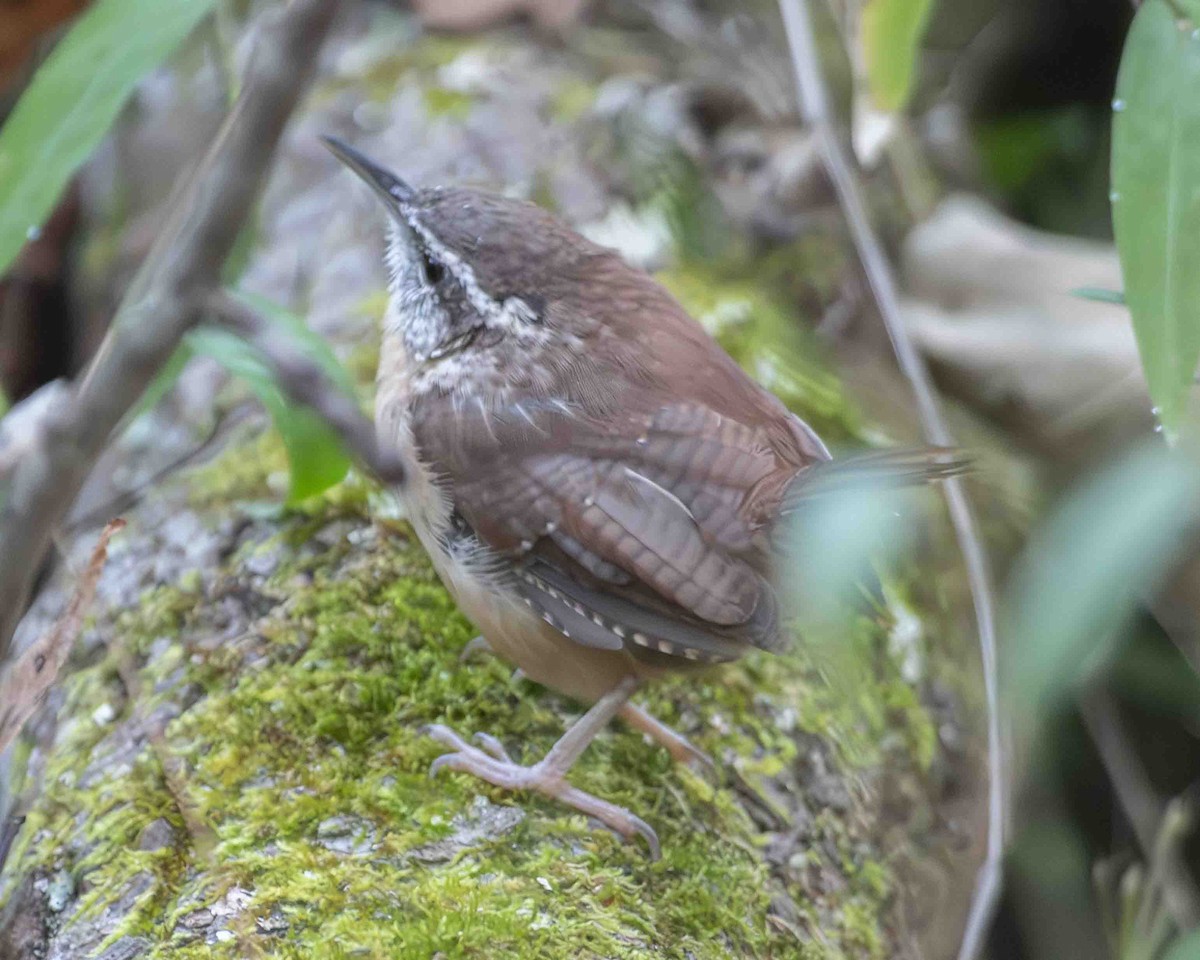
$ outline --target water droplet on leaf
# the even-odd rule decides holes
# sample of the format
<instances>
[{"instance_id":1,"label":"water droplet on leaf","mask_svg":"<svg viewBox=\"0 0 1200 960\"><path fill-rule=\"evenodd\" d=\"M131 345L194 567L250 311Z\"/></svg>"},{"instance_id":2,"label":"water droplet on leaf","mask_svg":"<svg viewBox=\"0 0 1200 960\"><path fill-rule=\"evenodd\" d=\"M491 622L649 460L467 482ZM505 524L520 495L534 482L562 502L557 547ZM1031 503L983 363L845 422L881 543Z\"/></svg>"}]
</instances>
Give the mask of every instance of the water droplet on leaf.
<instances>
[{"instance_id":1,"label":"water droplet on leaf","mask_svg":"<svg viewBox=\"0 0 1200 960\"><path fill-rule=\"evenodd\" d=\"M36 225L30 225L26 231L26 238L30 241L35 241L41 238L42 232L41 226Z\"/></svg>"},{"instance_id":2,"label":"water droplet on leaf","mask_svg":"<svg viewBox=\"0 0 1200 960\"><path fill-rule=\"evenodd\" d=\"M1119 98L1113 100L1111 105L1114 112L1121 112L1126 108L1126 104L1124 100Z\"/></svg>"}]
</instances>

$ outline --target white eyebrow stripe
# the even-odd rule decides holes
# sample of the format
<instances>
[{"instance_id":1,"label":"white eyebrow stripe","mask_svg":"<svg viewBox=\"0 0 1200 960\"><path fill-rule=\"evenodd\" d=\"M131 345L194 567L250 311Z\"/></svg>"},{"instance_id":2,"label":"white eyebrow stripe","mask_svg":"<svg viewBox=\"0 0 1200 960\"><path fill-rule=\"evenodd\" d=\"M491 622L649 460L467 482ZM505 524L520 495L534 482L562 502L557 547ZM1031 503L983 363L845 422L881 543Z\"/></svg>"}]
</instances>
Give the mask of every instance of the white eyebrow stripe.
<instances>
[{"instance_id":1,"label":"white eyebrow stripe","mask_svg":"<svg viewBox=\"0 0 1200 960\"><path fill-rule=\"evenodd\" d=\"M490 296L480 285L471 265L443 243L422 223L412 208L404 205L402 211L410 228L421 237L430 253L455 277L473 308L493 325L503 327L511 325L515 321L527 322L537 319L536 313L519 297L510 297L502 302Z\"/></svg>"}]
</instances>

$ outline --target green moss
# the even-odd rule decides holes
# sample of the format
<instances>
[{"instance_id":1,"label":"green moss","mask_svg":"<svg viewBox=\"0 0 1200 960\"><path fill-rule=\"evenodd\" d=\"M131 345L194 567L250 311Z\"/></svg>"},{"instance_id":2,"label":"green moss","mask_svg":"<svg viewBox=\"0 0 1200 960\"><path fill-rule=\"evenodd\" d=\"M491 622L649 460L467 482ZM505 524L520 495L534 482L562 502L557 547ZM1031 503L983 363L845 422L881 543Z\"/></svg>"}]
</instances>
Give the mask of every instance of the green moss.
<instances>
[{"instance_id":1,"label":"green moss","mask_svg":"<svg viewBox=\"0 0 1200 960\"><path fill-rule=\"evenodd\" d=\"M191 473L188 487L190 504L197 509L233 502L260 500L279 500L286 491L288 464L283 444L276 431L266 431L247 443L235 443L228 447L212 461Z\"/></svg>"},{"instance_id":2,"label":"green moss","mask_svg":"<svg viewBox=\"0 0 1200 960\"><path fill-rule=\"evenodd\" d=\"M763 838L732 787L733 769L752 789L798 765L797 734L820 737L846 781L880 760L880 749L842 750L844 743L880 743L896 712L842 702L816 676L805 648L783 657L756 656L711 676L674 678L649 692L645 702L663 720L681 725L727 771L715 781L676 767L665 753L627 729L615 728L590 748L571 777L578 786L636 810L658 829L665 853L659 863L554 804L502 792L463 775L429 779L427 769L441 749L419 733L423 723L444 722L464 733L489 730L528 763L545 753L575 707L520 679L496 659L457 662L472 629L437 582L420 548L405 532L365 526L366 487L357 480L283 519L276 536L239 549L205 597L176 586L156 589L114 624L126 647L145 659L143 685L169 700L185 684L199 684L205 695L164 731L170 753L182 763L189 798L216 834L215 868L193 879L194 860L177 806L151 752L80 787L81 769L105 741L105 731L87 718L99 703L123 703L111 662L99 664L70 679L68 715L79 717L57 754L26 838L48 832L18 853L19 862L64 866L89 887L84 910L95 916L143 872L151 879L137 907L114 935L136 932L155 943L151 956L176 959L244 956L250 940L279 957L309 957L319 945L338 944L343 956L394 957L696 957L881 957L891 875L870 856L870 832L830 809L817 813L808 850L837 851L802 870L774 874L762 857ZM236 887L253 892L252 904L225 942L207 945L174 929L178 920ZM212 647L208 609L217 590L252 591L270 611L250 632ZM430 862L429 847L510 804L525 812L508 830L464 843L449 859ZM822 935L798 947L790 925L769 920L772 896L802 904L801 917ZM859 699L915 709L899 692L895 671L884 665ZM165 851L138 851L139 832L160 816L175 825L181 842ZM286 559L269 577L250 583L244 566L265 551L282 547ZM380 538L367 549L345 535L318 549L326 530L344 527ZM285 922L287 931L269 940L254 927L262 916ZM77 859L67 852L83 815L88 849ZM858 642L878 648L881 631L867 623ZM349 822L341 852L324 832ZM261 485L238 482L222 489L258 495ZM808 877L838 876L829 890L811 886Z\"/></svg>"},{"instance_id":3,"label":"green moss","mask_svg":"<svg viewBox=\"0 0 1200 960\"><path fill-rule=\"evenodd\" d=\"M552 98L551 107L551 118L563 123L572 123L581 119L591 108L595 100L597 90L595 83L576 77L568 77L557 85Z\"/></svg>"},{"instance_id":4,"label":"green moss","mask_svg":"<svg viewBox=\"0 0 1200 960\"><path fill-rule=\"evenodd\" d=\"M444 117L454 120L461 120L466 118L475 102L475 98L468 94L458 91L435 86L429 86L424 89L424 97L426 109L431 117Z\"/></svg>"},{"instance_id":5,"label":"green moss","mask_svg":"<svg viewBox=\"0 0 1200 960\"><path fill-rule=\"evenodd\" d=\"M829 644L803 643L784 656L754 655L719 672L674 677L644 692L642 703L718 760L716 776L681 769L660 749L618 724L601 736L570 775L574 785L637 811L657 829L664 851L659 863L550 801L508 794L464 775L427 776L440 748L420 732L431 721L495 735L524 763L539 759L580 709L486 658L460 664L459 653L472 634L404 525L368 518L376 491L357 475L310 502L285 510L286 455L276 434L235 439L217 459L181 478L180 508L249 534L229 537L221 570L192 572L146 593L133 611L101 618L96 628L138 660L143 695L134 724L113 656L82 669L65 681L64 727L10 867L69 873L81 893L81 918L98 917L136 882L145 884L137 905L110 936L144 935L154 958L184 960L244 957L493 958L880 958L888 954L893 852L879 839L895 825L881 822L881 782L899 781L906 796L918 795L936 747L935 727L889 645L887 608L854 618ZM837 240L815 235L764 254L712 219L713 199L694 168L673 155L627 174L637 202L663 205L679 242L683 263L659 277L739 361L834 443L862 441L872 434L803 324L836 297L841 250ZM429 113L461 117L473 99L442 87L437 71L469 50L495 51L472 37L426 37L378 57L363 75L322 80L315 104L347 89L383 103L402 87L423 90ZM887 587L926 626L920 649L930 662L954 635L947 616L959 589L956 559L888 572ZM107 762L156 710L166 716L162 747L180 767L176 787L216 836L208 860L193 848L179 803L154 752L138 740L119 762ZM627 33L587 30L580 43L607 48L600 65L654 69ZM596 93L591 78L559 84L546 109L558 123L581 118ZM251 902L228 920L194 928L194 912L245 890ZM141 832L161 817L174 827L177 841L159 850L139 850ZM372 381L379 346L358 346L348 364L360 385ZM763 855L794 823L804 827L791 849ZM381 316L387 293L375 290L358 309ZM157 547L151 530L137 534L148 567ZM545 202L550 178L539 173L533 191ZM109 704L118 723L97 721Z\"/></svg>"},{"instance_id":6,"label":"green moss","mask_svg":"<svg viewBox=\"0 0 1200 960\"><path fill-rule=\"evenodd\" d=\"M296 510L273 507L269 536L245 538L216 577L157 588L111 627L140 660L149 711L190 684L204 695L164 730L167 749L182 765L189 800L216 834L211 865L199 871L178 806L149 750L81 787L81 772L107 736L89 717L100 703L124 703L111 661L73 676L66 715L78 717L52 763L46 794L31 817L18 863L66 869L86 884L85 915L96 916L140 875L149 880L137 906L110 938L133 932L151 939L153 958L207 960L262 951L274 956L459 957L884 957L893 878L865 781L886 774L919 785L936 745L933 724L888 649L886 608L848 623L835 648L806 642L784 656L755 655L713 674L674 677L645 692L644 705L720 761L717 778L682 770L641 736L617 726L591 746L570 777L577 786L636 811L659 830L661 862L543 799L511 796L462 774L430 780L427 768L442 749L419 732L431 721L498 736L523 763L539 759L578 708L522 680L494 658L459 664L459 652L472 634L405 527L369 522L372 486L355 476ZM697 265L664 274L662 279L737 357L830 437L857 437L863 422L792 321L779 284L759 282L729 264L706 275ZM269 434L242 442L186 478L187 501L196 509L220 511L229 501L280 501L275 478L286 466L280 442ZM770 867L762 852L767 838L747 811L746 790L783 822L806 802L812 823L786 865ZM176 924L235 888L252 892L251 906L225 924L226 941L208 944ZM268 612L215 646L212 613L223 591ZM901 570L889 574L889 591L923 615L944 602L919 586L929 578ZM138 851L140 831L160 816L175 825L180 841L163 851ZM468 836L477 821L510 815L505 827ZM280 558L267 577L251 575L271 555ZM255 924L268 917L278 932L268 937ZM794 904L795 917L777 915L780 901Z\"/></svg>"}]
</instances>

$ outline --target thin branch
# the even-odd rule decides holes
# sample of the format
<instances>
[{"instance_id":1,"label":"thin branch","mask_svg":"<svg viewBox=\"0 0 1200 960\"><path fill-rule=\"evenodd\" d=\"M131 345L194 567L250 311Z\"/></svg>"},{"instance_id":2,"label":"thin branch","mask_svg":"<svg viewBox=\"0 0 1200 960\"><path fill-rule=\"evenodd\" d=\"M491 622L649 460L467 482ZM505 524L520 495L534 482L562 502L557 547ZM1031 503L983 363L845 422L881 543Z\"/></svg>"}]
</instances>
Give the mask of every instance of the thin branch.
<instances>
[{"instance_id":1,"label":"thin branch","mask_svg":"<svg viewBox=\"0 0 1200 960\"><path fill-rule=\"evenodd\" d=\"M112 433L195 322L208 295L218 286L220 271L265 176L284 127L313 70L321 44L339 6L336 0L293 0L265 20L242 93L188 185L174 197L163 229L118 309L105 339L78 386L46 416L38 445L19 462L0 516L0 662L6 657L15 628L26 610L34 576L49 546L53 531L60 525Z\"/></svg>"},{"instance_id":2,"label":"thin branch","mask_svg":"<svg viewBox=\"0 0 1200 960\"><path fill-rule=\"evenodd\" d=\"M81 628L84 616L94 600L96 587L107 555L107 547L111 536L124 527L125 521L117 519L109 522L103 531L66 610L50 629L27 648L22 655L10 664L0 679L0 754L4 751L15 739L57 677Z\"/></svg>"},{"instance_id":3,"label":"thin branch","mask_svg":"<svg viewBox=\"0 0 1200 960\"><path fill-rule=\"evenodd\" d=\"M1133 746L1122 727L1114 703L1108 694L1098 691L1081 700L1081 713L1120 804L1129 820L1145 858L1160 869L1165 902L1179 930L1191 930L1200 924L1200 896L1179 856L1178 844L1164 844L1161 839L1168 806L1157 794Z\"/></svg>"},{"instance_id":4,"label":"thin branch","mask_svg":"<svg viewBox=\"0 0 1200 960\"><path fill-rule=\"evenodd\" d=\"M74 512L67 519L62 529L62 536L67 538L99 524L104 518L129 512L140 502L149 490L158 486L169 476L216 453L230 430L256 414L257 408L248 400L223 416L218 417L206 437L196 445L155 471L132 488L125 489L108 500L82 513Z\"/></svg>"},{"instance_id":5,"label":"thin branch","mask_svg":"<svg viewBox=\"0 0 1200 960\"><path fill-rule=\"evenodd\" d=\"M0 824L0 871L2 871L7 861L9 852L25 821L25 816L13 814L4 817Z\"/></svg>"},{"instance_id":6,"label":"thin branch","mask_svg":"<svg viewBox=\"0 0 1200 960\"><path fill-rule=\"evenodd\" d=\"M796 74L801 116L815 134L825 168L837 194L864 271L900 367L912 387L926 440L938 446L953 446L954 440L945 422L924 361L914 345L901 312L896 285L888 259L872 228L861 186L834 123L812 29L808 0L779 0ZM942 484L950 516L963 557L973 601L980 646L987 707L988 773L988 832L985 859L979 871L959 953L960 960L968 960L978 955L999 896L1008 793L1001 727L997 669L995 607L990 566L961 480L952 478Z\"/></svg>"},{"instance_id":7,"label":"thin branch","mask_svg":"<svg viewBox=\"0 0 1200 960\"><path fill-rule=\"evenodd\" d=\"M404 463L390 447L380 445L373 425L350 396L336 386L324 371L285 338L272 334L269 324L255 311L227 293L218 292L209 300L209 306L216 319L242 336L261 352L273 370L282 389L296 402L309 406L339 435L348 450L384 482L398 485L405 477Z\"/></svg>"}]
</instances>

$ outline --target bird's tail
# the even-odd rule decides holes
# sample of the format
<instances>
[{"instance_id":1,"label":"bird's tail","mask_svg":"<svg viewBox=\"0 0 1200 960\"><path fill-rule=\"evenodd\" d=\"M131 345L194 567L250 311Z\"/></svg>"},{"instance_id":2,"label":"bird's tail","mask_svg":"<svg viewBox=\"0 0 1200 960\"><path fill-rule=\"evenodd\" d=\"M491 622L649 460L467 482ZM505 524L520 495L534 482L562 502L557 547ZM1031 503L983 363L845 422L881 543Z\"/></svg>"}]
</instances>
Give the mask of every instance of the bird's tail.
<instances>
[{"instance_id":1,"label":"bird's tail","mask_svg":"<svg viewBox=\"0 0 1200 960\"><path fill-rule=\"evenodd\" d=\"M953 448L931 446L878 451L822 461L804 469L794 477L784 494L780 509L781 515L793 512L814 499L859 487L898 487L920 485L962 475L971 469L973 463L963 451Z\"/></svg>"}]
</instances>

